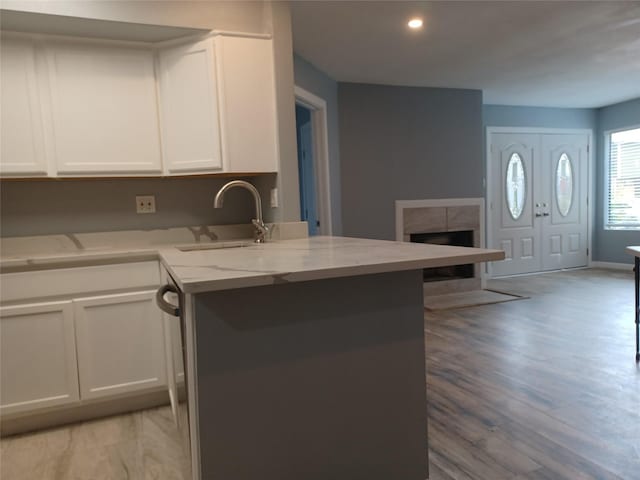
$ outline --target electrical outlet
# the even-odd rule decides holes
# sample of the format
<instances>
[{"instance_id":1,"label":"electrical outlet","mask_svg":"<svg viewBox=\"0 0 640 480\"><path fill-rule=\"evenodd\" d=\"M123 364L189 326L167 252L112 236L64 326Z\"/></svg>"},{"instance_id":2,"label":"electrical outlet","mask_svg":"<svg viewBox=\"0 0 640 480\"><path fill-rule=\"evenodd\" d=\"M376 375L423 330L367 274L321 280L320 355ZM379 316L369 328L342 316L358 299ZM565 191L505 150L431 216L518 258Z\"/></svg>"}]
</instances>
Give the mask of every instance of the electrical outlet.
<instances>
[{"instance_id":1,"label":"electrical outlet","mask_svg":"<svg viewBox=\"0 0 640 480\"><path fill-rule=\"evenodd\" d=\"M271 208L277 208L278 206L278 189L273 187L270 191L270 204Z\"/></svg>"},{"instance_id":2,"label":"electrical outlet","mask_svg":"<svg viewBox=\"0 0 640 480\"><path fill-rule=\"evenodd\" d=\"M136 196L136 212L139 214L147 214L156 212L155 197L154 195L146 195L142 196Z\"/></svg>"}]
</instances>

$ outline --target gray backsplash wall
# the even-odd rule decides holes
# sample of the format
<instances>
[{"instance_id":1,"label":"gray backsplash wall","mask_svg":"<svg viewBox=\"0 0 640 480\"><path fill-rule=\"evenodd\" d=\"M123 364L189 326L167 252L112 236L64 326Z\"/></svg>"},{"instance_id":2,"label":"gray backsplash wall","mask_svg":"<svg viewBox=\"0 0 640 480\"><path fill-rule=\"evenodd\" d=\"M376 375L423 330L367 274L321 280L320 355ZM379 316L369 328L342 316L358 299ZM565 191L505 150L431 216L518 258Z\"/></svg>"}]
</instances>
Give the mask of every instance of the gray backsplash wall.
<instances>
[{"instance_id":1,"label":"gray backsplash wall","mask_svg":"<svg viewBox=\"0 0 640 480\"><path fill-rule=\"evenodd\" d=\"M596 158L596 227L594 231L594 260L618 263L632 263L632 257L624 252L625 245L640 245L640 231L604 230L604 196L606 191L605 182L605 164L606 158L604 150L605 132L613 130L640 127L640 98L601 108L597 112L598 123L596 133L597 143Z\"/></svg>"},{"instance_id":2,"label":"gray backsplash wall","mask_svg":"<svg viewBox=\"0 0 640 480\"><path fill-rule=\"evenodd\" d=\"M340 83L338 87L343 226L344 235L383 239L395 239L395 200L459 197L482 197L484 169L482 119L482 91L475 90L385 86L364 84Z\"/></svg>"},{"instance_id":3,"label":"gray backsplash wall","mask_svg":"<svg viewBox=\"0 0 640 480\"><path fill-rule=\"evenodd\" d=\"M342 231L341 188L339 146L338 107L338 86L337 82L298 55L294 55L294 79L296 85L326 101L327 105L327 118L330 184L330 194L333 234L340 235Z\"/></svg>"},{"instance_id":4,"label":"gray backsplash wall","mask_svg":"<svg viewBox=\"0 0 640 480\"><path fill-rule=\"evenodd\" d=\"M254 216L255 207L250 193L241 189L231 189L225 197L224 207L218 210L213 208L213 199L219 188L232 178L194 177L190 178L99 179L44 181L3 181L0 185L0 234L4 237L63 233L162 228L193 225L249 223ZM269 207L269 191L275 184L275 174L245 178L256 185L263 199L263 212L267 221L273 221L275 209ZM156 214L135 214L135 195L156 195Z\"/></svg>"}]
</instances>

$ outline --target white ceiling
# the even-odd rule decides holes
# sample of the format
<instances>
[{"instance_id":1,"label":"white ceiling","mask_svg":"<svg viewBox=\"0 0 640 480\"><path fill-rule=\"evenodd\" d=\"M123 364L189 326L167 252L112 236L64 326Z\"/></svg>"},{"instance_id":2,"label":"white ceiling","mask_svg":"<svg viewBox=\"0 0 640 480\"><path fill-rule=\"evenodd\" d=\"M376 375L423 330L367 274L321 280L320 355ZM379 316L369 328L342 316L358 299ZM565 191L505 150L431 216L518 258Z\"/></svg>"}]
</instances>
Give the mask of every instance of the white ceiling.
<instances>
[{"instance_id":1,"label":"white ceiling","mask_svg":"<svg viewBox=\"0 0 640 480\"><path fill-rule=\"evenodd\" d=\"M484 91L484 104L594 108L640 97L640 0L623 2L613 1L554 1L550 2L530 1L495 2L473 1L410 2L400 1L293 1L292 6L294 51L338 81L398 85L480 89ZM411 16L422 16L426 24L422 31L411 31L405 26Z\"/></svg>"}]
</instances>

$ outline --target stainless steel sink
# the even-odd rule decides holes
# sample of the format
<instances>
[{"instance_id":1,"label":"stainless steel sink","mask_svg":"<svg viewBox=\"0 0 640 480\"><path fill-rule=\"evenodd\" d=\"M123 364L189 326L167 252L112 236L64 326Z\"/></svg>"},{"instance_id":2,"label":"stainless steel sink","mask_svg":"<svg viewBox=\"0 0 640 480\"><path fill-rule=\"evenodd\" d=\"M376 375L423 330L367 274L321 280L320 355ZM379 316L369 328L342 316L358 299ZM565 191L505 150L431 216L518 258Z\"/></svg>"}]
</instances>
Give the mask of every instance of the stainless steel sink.
<instances>
[{"instance_id":1,"label":"stainless steel sink","mask_svg":"<svg viewBox=\"0 0 640 480\"><path fill-rule=\"evenodd\" d=\"M208 243L194 244L177 246L176 248L180 251L185 252L207 250L227 249L234 248L239 248L248 247L256 245L256 243L251 241L245 240L240 241L227 241Z\"/></svg>"}]
</instances>

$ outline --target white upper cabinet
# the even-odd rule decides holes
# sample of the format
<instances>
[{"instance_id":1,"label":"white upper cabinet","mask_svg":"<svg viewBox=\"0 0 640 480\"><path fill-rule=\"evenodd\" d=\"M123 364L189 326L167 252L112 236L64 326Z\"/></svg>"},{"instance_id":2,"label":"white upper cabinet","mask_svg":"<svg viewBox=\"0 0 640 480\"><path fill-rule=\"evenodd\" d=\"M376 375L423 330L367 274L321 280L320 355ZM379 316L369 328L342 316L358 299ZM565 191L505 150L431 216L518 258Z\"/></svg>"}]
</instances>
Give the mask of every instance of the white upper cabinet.
<instances>
[{"instance_id":1,"label":"white upper cabinet","mask_svg":"<svg viewBox=\"0 0 640 480\"><path fill-rule=\"evenodd\" d=\"M194 44L161 50L159 54L159 74L162 139L165 174L219 172L223 166L221 157L219 120L213 40L208 39Z\"/></svg>"},{"instance_id":2,"label":"white upper cabinet","mask_svg":"<svg viewBox=\"0 0 640 480\"><path fill-rule=\"evenodd\" d=\"M3 34L0 69L2 104L0 175L30 177L137 176L186 175L218 173L261 173L278 171L279 154L273 43L271 39L216 33L195 42L172 45L25 34Z\"/></svg>"},{"instance_id":3,"label":"white upper cabinet","mask_svg":"<svg viewBox=\"0 0 640 480\"><path fill-rule=\"evenodd\" d=\"M153 51L145 48L88 43L56 42L46 47L51 95L55 166L59 175L79 175L126 173L161 173L161 161Z\"/></svg>"},{"instance_id":4,"label":"white upper cabinet","mask_svg":"<svg viewBox=\"0 0 640 480\"><path fill-rule=\"evenodd\" d=\"M226 172L274 172L278 170L278 138L273 46L271 39L252 38L223 35L216 37L216 54L219 76L220 110L222 137L222 148Z\"/></svg>"},{"instance_id":5,"label":"white upper cabinet","mask_svg":"<svg viewBox=\"0 0 640 480\"><path fill-rule=\"evenodd\" d=\"M275 89L273 47L270 39L219 35L193 44L162 50L159 54L160 76L160 96L165 174L205 173L219 171L234 173L275 172L278 167L277 121Z\"/></svg>"},{"instance_id":6,"label":"white upper cabinet","mask_svg":"<svg viewBox=\"0 0 640 480\"><path fill-rule=\"evenodd\" d=\"M0 70L0 103L1 107L0 160L0 173L4 175L43 176L48 174L41 109L36 73L35 49L31 39L12 38L3 36L0 45L0 56L2 63Z\"/></svg>"}]
</instances>

